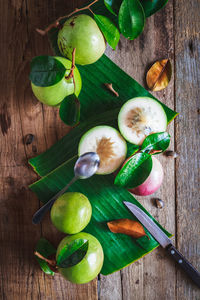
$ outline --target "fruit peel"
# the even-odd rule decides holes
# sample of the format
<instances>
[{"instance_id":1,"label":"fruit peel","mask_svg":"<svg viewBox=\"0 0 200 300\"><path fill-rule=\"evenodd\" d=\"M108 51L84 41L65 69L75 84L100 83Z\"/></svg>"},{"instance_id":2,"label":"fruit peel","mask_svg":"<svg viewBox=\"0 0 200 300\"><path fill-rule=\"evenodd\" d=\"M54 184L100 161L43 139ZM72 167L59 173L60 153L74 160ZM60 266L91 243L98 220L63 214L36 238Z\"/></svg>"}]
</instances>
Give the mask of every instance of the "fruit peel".
<instances>
[{"instance_id":1,"label":"fruit peel","mask_svg":"<svg viewBox=\"0 0 200 300\"><path fill-rule=\"evenodd\" d=\"M75 60L76 64L84 65L91 64L95 62L102 56L105 51L106 45L104 37L96 23L90 16L82 14L71 17L68 19L58 33L58 39L57 41L59 49L63 56L67 57L68 59L72 60L72 50L76 47L76 55Z\"/></svg>"},{"instance_id":2,"label":"fruit peel","mask_svg":"<svg viewBox=\"0 0 200 300\"><path fill-rule=\"evenodd\" d=\"M90 203L87 197L81 193L75 192L67 192L58 198L55 202L50 212L51 220L54 226L60 231L69 234L75 234L79 232L85 228L88 224L91 218L92 212L92 208Z\"/></svg>"}]
</instances>

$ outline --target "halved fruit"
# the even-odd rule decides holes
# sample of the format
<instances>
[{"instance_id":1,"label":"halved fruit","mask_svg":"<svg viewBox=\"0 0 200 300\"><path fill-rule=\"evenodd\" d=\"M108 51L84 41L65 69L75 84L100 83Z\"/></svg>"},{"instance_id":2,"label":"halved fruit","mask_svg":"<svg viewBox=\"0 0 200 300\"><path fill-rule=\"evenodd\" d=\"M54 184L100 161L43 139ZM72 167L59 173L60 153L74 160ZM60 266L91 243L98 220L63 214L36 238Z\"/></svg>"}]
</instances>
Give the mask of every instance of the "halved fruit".
<instances>
[{"instance_id":1,"label":"halved fruit","mask_svg":"<svg viewBox=\"0 0 200 300\"><path fill-rule=\"evenodd\" d=\"M99 155L100 159L100 165L97 174L109 174L113 172L120 167L120 165L125 161L127 151L127 147L126 142L117 130L109 126L96 126L84 134L81 139L79 144L78 151L79 156L87 152L95 152Z\"/></svg>"},{"instance_id":2,"label":"halved fruit","mask_svg":"<svg viewBox=\"0 0 200 300\"><path fill-rule=\"evenodd\" d=\"M157 101L151 98L145 97L136 97L126 102L122 107L119 113L118 118L118 123L119 129L124 138L131 143L138 145L141 145L143 141L148 135L153 133L165 131L167 127L167 117L165 112L161 104Z\"/></svg>"}]
</instances>

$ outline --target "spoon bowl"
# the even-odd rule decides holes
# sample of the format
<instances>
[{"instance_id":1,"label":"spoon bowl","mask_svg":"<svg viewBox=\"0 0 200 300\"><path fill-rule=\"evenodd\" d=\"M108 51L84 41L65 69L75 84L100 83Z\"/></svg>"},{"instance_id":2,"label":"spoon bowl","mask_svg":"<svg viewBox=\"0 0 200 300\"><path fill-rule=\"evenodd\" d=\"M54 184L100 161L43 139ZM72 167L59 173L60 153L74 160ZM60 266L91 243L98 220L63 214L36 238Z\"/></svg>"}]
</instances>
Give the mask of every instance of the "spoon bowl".
<instances>
[{"instance_id":1,"label":"spoon bowl","mask_svg":"<svg viewBox=\"0 0 200 300\"><path fill-rule=\"evenodd\" d=\"M76 162L74 168L74 176L72 180L60 191L44 205L35 213L32 219L33 224L37 224L40 223L40 222L47 211L50 210L57 198L61 196L64 192L65 193L70 186L79 179L86 179L94 175L97 171L100 164L100 159L97 153L93 152L87 152L80 156Z\"/></svg>"},{"instance_id":2,"label":"spoon bowl","mask_svg":"<svg viewBox=\"0 0 200 300\"><path fill-rule=\"evenodd\" d=\"M77 177L81 179L85 179L90 177L94 175L97 171L100 164L100 159L98 154L94 152L87 152L79 157L75 164L74 169L74 173L76 178Z\"/></svg>"}]
</instances>

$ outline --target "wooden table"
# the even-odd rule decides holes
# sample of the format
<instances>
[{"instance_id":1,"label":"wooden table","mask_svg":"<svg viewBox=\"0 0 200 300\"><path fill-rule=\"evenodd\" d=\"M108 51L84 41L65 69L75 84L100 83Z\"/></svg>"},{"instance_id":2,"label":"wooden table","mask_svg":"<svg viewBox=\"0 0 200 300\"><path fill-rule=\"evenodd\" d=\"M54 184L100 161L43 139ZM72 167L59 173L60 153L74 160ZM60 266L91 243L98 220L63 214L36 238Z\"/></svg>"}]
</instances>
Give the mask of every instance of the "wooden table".
<instances>
[{"instance_id":1,"label":"wooden table","mask_svg":"<svg viewBox=\"0 0 200 300\"><path fill-rule=\"evenodd\" d=\"M41 234L57 244L62 237L53 227L47 217L41 226L33 226L31 222L32 215L39 208L39 202L33 193L28 189L28 185L37 179L37 176L28 165L27 159L44 151L69 131L59 118L57 110L41 105L33 96L28 78L30 61L35 55L52 54L46 38L39 36L35 31L36 27L43 28L58 17L87 1L42 0L44 1L18 0L4 1L0 3L1 21L0 42L1 48L0 101L1 184L0 197L1 201L0 218L0 299L16 300L59 299L103 300L158 299L200 299L200 292L183 273L178 270L175 265L160 248L123 270L107 277L101 276L89 284L77 286L65 281L58 275L54 277L44 275L40 270L33 256L34 246ZM181 114L168 127L172 138L170 149L175 149L180 155L176 160L160 156L164 167L165 179L161 189L154 195L163 199L165 206L161 211L152 205L152 197L138 198L141 202L161 224L174 234L174 241L178 249L200 270L200 230L198 182L199 150L198 113L199 114L198 102L200 95L200 63L199 22L200 4L198 0L189 1L183 0L170 0L165 8L148 19L143 34L135 41L128 41L123 38L115 52L110 49L106 51L109 57L124 70L145 86L145 74L149 66L156 60L169 57L173 65L173 77L168 87L155 95L170 107L175 109ZM31 145L24 145L25 135L32 133L36 137Z\"/></svg>"}]
</instances>

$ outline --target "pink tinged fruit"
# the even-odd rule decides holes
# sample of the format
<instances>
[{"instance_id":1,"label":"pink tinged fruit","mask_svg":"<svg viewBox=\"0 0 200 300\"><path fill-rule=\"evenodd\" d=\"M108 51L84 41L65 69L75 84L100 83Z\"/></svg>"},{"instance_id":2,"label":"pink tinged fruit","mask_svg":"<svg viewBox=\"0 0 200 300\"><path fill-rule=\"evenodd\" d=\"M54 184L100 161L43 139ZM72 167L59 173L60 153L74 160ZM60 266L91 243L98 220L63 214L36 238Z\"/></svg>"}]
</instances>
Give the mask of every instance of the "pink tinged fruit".
<instances>
[{"instance_id":1,"label":"pink tinged fruit","mask_svg":"<svg viewBox=\"0 0 200 300\"><path fill-rule=\"evenodd\" d=\"M153 156L152 155L153 164L151 172L147 179L140 185L137 187L133 189L129 189L130 192L136 195L143 196L151 195L152 194L158 190L162 183L164 174L163 173L163 169L161 163Z\"/></svg>"}]
</instances>

